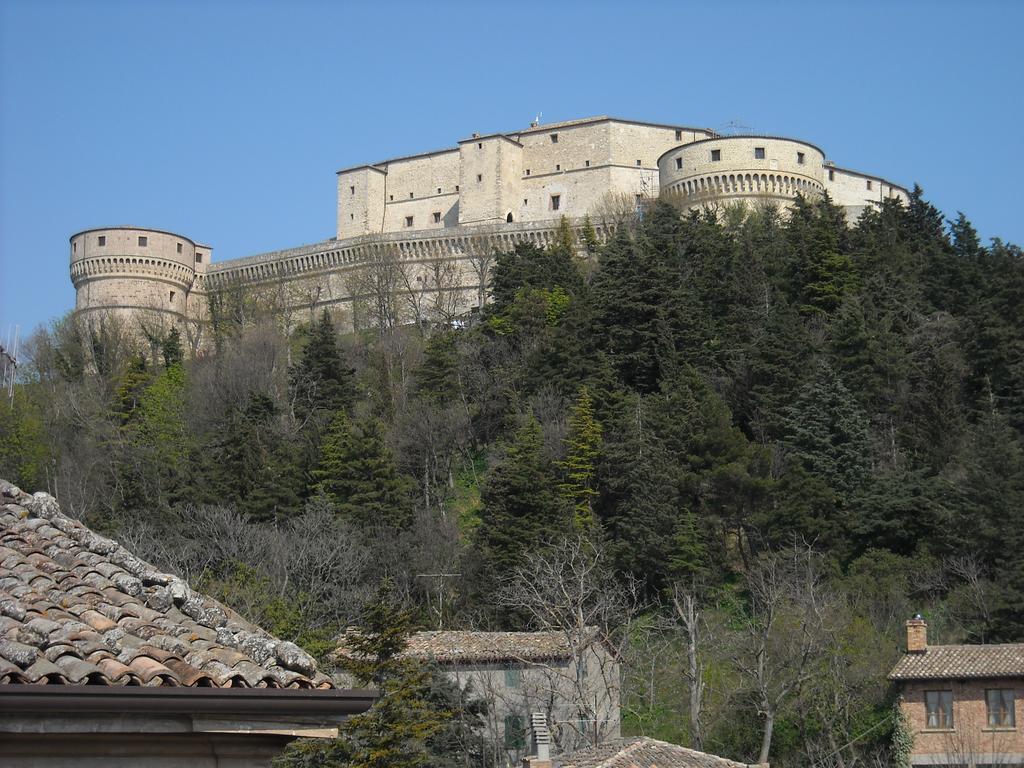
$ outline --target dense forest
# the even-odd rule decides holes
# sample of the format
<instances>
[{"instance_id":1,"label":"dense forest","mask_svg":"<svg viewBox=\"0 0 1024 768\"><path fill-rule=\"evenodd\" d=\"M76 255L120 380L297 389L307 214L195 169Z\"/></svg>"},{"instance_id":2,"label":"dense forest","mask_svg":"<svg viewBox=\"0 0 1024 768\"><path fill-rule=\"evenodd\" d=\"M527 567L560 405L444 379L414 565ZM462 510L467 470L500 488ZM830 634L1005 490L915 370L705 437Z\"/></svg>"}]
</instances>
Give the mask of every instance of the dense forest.
<instances>
[{"instance_id":1,"label":"dense forest","mask_svg":"<svg viewBox=\"0 0 1024 768\"><path fill-rule=\"evenodd\" d=\"M294 325L237 291L219 298L209 352L191 356L176 330L146 338L113 318L87 325L71 316L34 335L12 403L0 405L0 475L26 489L52 491L67 511L323 659L337 633L358 619L385 580L420 628L543 629L562 614L535 610L536 601L572 600L623 649L623 728L748 761L769 756L774 766L884 764L894 724L887 673L901 648L904 620L921 611L935 642L1024 641L1024 258L1020 249L996 240L985 247L964 215L949 222L915 190L908 206L890 199L849 226L835 204L799 199L792 211L739 209L682 213L666 200L621 218L607 242L563 225L556 245L495 254L486 307L458 321L374 322L348 334L328 312ZM398 293L376 292L377 305L402 301Z\"/></svg>"}]
</instances>

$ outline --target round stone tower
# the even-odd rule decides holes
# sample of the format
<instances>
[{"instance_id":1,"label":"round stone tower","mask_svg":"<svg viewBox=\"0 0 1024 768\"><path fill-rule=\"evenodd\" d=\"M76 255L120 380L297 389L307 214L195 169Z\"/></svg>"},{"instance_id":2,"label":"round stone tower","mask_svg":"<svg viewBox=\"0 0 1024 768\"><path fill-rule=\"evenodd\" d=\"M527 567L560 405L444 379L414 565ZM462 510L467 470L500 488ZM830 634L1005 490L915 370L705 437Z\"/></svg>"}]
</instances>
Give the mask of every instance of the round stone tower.
<instances>
[{"instance_id":1,"label":"round stone tower","mask_svg":"<svg viewBox=\"0 0 1024 768\"><path fill-rule=\"evenodd\" d=\"M211 249L181 235L159 230L131 227L112 227L79 232L70 238L70 273L76 292L76 312L94 312L100 310L131 316L143 311L155 313L173 321L184 319L190 314L189 298L200 275L204 274L211 259Z\"/></svg>"},{"instance_id":2,"label":"round stone tower","mask_svg":"<svg viewBox=\"0 0 1024 768\"><path fill-rule=\"evenodd\" d=\"M684 204L695 206L718 203L747 202L775 202L784 205L792 202L798 193L810 198L820 197L824 193L825 155L817 146L801 141L773 137L731 136L701 140L669 150L660 157L658 163L661 190L678 196Z\"/></svg>"}]
</instances>

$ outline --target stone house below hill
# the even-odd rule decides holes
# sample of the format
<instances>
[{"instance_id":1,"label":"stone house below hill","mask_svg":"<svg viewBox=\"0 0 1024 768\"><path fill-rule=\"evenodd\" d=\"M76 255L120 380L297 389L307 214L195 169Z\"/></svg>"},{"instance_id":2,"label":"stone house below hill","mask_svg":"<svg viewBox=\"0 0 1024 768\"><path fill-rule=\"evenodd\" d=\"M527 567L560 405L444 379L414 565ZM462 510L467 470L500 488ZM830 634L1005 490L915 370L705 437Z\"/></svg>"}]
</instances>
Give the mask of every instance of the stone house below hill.
<instances>
[{"instance_id":1,"label":"stone house below hill","mask_svg":"<svg viewBox=\"0 0 1024 768\"><path fill-rule=\"evenodd\" d=\"M471 696L483 698L487 705L484 739L493 751L497 765L517 765L530 751L530 716L537 711L546 714L556 749L567 750L600 743L620 735L620 666L618 658L602 639L596 629L590 629L585 638L576 638L563 631L524 632L424 631L411 636L404 656L435 664L461 689Z\"/></svg>"}]
</instances>

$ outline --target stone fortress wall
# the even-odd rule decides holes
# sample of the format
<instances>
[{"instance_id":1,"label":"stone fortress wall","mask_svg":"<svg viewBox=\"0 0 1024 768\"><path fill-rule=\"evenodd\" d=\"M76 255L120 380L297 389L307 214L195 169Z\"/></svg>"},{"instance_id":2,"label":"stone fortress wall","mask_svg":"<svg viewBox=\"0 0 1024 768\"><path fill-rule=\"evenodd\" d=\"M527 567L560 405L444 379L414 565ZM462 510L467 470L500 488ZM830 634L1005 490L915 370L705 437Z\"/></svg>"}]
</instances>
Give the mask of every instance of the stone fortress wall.
<instances>
[{"instance_id":1,"label":"stone fortress wall","mask_svg":"<svg viewBox=\"0 0 1024 768\"><path fill-rule=\"evenodd\" d=\"M333 240L213 264L211 248L174 233L129 227L86 230L71 237L71 276L76 289L76 311L87 314L107 310L130 317L144 311L167 322L202 322L208 315L210 292L238 286L273 286L287 307L315 312L324 307L340 310L351 327L361 290L358 276L372 264L397 264L397 281L412 301L435 301L444 290L455 293L453 310L466 311L482 303L488 268L485 257L521 242L549 244L563 216L578 230L588 215L602 237L609 223L605 215L667 192L686 208L742 202L788 205L799 194L813 198L827 192L853 221L866 207L890 198L909 199L907 190L882 178L834 166L817 146L789 138L758 136L721 136L707 129L598 117L530 127L517 132L470 136L451 148L340 170L337 174L337 236Z\"/></svg>"}]
</instances>

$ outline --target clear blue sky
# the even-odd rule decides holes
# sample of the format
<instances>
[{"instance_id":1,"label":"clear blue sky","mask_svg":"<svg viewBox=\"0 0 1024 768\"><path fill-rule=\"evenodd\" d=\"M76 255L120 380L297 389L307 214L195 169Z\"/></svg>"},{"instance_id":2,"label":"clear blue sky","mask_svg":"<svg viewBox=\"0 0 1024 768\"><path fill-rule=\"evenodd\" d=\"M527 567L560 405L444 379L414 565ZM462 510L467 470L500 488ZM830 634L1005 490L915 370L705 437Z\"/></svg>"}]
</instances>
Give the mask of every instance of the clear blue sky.
<instances>
[{"instance_id":1,"label":"clear blue sky","mask_svg":"<svg viewBox=\"0 0 1024 768\"><path fill-rule=\"evenodd\" d=\"M0 338L14 322L29 330L72 309L74 297L68 274L68 236L84 228L123 224L169 229L213 245L215 261L332 237L335 224L335 169L449 145L473 132L516 130L542 111L545 122L599 114L720 128L733 119L760 132L803 138L817 144L838 164L924 187L927 197L948 215L963 210L984 236L1024 243L1022 121L1024 114L1024 3L1006 2L637 2L406 3L83 2L0 1Z\"/></svg>"}]
</instances>

